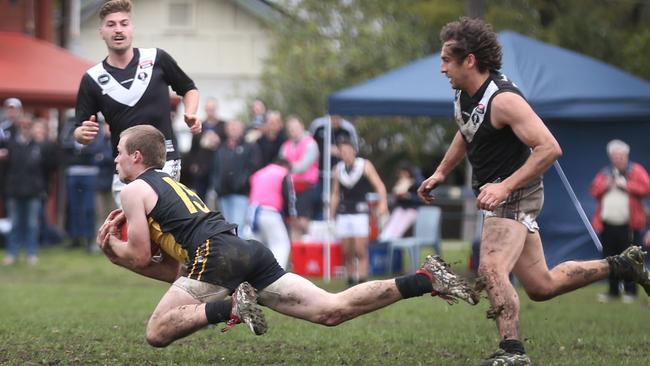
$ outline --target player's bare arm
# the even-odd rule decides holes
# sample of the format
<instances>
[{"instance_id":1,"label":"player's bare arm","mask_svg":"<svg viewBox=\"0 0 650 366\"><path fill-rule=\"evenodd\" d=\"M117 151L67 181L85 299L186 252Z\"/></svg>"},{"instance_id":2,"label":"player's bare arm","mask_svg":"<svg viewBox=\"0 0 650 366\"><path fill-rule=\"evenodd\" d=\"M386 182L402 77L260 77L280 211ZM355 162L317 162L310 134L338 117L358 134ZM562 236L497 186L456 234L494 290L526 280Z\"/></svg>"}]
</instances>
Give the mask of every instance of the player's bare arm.
<instances>
[{"instance_id":1,"label":"player's bare arm","mask_svg":"<svg viewBox=\"0 0 650 366\"><path fill-rule=\"evenodd\" d=\"M197 89L192 89L187 92L183 97L183 101L185 109L184 118L185 122L190 129L193 134L197 134L201 133L202 127L202 123L196 114L198 107L199 93Z\"/></svg>"},{"instance_id":2,"label":"player's bare arm","mask_svg":"<svg viewBox=\"0 0 650 366\"><path fill-rule=\"evenodd\" d=\"M74 136L76 141L82 144L87 145L93 141L97 135L99 131L99 124L97 123L95 115L91 115L88 120L82 122L81 126L77 127L74 131Z\"/></svg>"},{"instance_id":3,"label":"player's bare arm","mask_svg":"<svg viewBox=\"0 0 650 366\"><path fill-rule=\"evenodd\" d=\"M144 247L149 254L150 248L148 225L145 218L144 228L145 233L138 233L139 230L133 226L128 224L129 237L128 241L124 241L119 238L121 232L120 227L124 224L128 217L123 210L118 209L111 212L102 226L99 231L98 240L100 247L107 257L115 264L126 268L134 272L147 277L166 282L171 283L177 279L180 274L181 268L181 264L170 256L164 255L161 262L154 262L150 260L150 253L144 266L140 262L136 265L131 257L122 252L118 255L113 248L119 248L118 251L125 248L133 249L134 238L141 237L146 234L147 239L141 239L135 243L140 244L141 240L146 240ZM147 206L146 201L151 199L152 190L149 194L141 193L142 190L135 185L136 189L131 189L131 195L136 195L140 198L144 197L145 207ZM129 200L127 191L127 197L122 196L123 202ZM126 187L131 187L131 184Z\"/></svg>"},{"instance_id":4,"label":"player's bare arm","mask_svg":"<svg viewBox=\"0 0 650 366\"><path fill-rule=\"evenodd\" d=\"M434 172L430 177L423 181L417 191L419 198L426 203L432 203L434 199L430 194L431 191L444 181L446 177L460 162L466 156L466 144L462 137L460 131L457 131L454 137L442 160Z\"/></svg>"},{"instance_id":5,"label":"player's bare arm","mask_svg":"<svg viewBox=\"0 0 650 366\"><path fill-rule=\"evenodd\" d=\"M147 211L145 205L148 196L155 195L151 187L141 180L135 180L127 185L122 192L121 196L123 211L126 217L128 228L128 241L123 241L111 234L108 239L108 244L116 255L127 262L129 268L143 268L149 265L151 257L149 228L146 215Z\"/></svg>"},{"instance_id":6,"label":"player's bare arm","mask_svg":"<svg viewBox=\"0 0 650 366\"><path fill-rule=\"evenodd\" d=\"M480 209L493 210L506 199L509 194L518 188L522 187L532 179L541 175L563 154L557 141L542 121L522 97L514 93L507 92L496 95L492 101L491 114L491 122L495 128L502 128L509 125L515 134L521 141L532 149L531 154L523 165L510 176L500 183L489 183L479 188L481 191L477 198L477 207Z\"/></svg>"},{"instance_id":7,"label":"player's bare arm","mask_svg":"<svg viewBox=\"0 0 650 366\"><path fill-rule=\"evenodd\" d=\"M385 186L381 180L373 164L367 159L364 165L364 173L371 184L379 196L378 212L380 216L388 213L387 194Z\"/></svg>"},{"instance_id":8,"label":"player's bare arm","mask_svg":"<svg viewBox=\"0 0 650 366\"><path fill-rule=\"evenodd\" d=\"M340 189L337 170L333 168L331 175L331 185L330 210L330 215L333 219L336 215L336 210L337 210L340 198Z\"/></svg>"}]
</instances>

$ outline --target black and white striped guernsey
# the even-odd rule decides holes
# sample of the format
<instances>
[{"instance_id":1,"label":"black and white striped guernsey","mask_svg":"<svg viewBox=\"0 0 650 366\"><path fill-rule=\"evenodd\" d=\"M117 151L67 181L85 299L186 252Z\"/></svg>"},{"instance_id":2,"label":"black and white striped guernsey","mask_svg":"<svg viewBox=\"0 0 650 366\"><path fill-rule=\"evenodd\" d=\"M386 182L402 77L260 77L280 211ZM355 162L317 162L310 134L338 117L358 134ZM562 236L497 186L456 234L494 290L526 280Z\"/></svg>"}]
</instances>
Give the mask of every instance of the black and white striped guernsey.
<instances>
[{"instance_id":1,"label":"black and white striped guernsey","mask_svg":"<svg viewBox=\"0 0 650 366\"><path fill-rule=\"evenodd\" d=\"M523 165L530 154L530 149L517 137L509 126L498 129L494 128L490 119L491 102L496 95L505 92L512 92L524 97L521 92L505 75L492 72L473 97L464 92L457 89L455 97L454 108L455 119L463 138L467 145L467 155L473 169L472 186L475 192L484 184L501 180L509 176Z\"/></svg>"},{"instance_id":2,"label":"black and white striped guernsey","mask_svg":"<svg viewBox=\"0 0 650 366\"><path fill-rule=\"evenodd\" d=\"M196 87L194 83L177 64L173 58L163 50L154 48L134 48L134 57L125 69L113 67L107 63L106 59L92 67L82 77L78 93L75 119L77 126L100 111L110 126L114 157L117 155L117 145L120 133L131 126L142 124L150 124L160 130L165 136L168 161L180 158L175 137L172 128L169 86L181 97Z\"/></svg>"}]
</instances>

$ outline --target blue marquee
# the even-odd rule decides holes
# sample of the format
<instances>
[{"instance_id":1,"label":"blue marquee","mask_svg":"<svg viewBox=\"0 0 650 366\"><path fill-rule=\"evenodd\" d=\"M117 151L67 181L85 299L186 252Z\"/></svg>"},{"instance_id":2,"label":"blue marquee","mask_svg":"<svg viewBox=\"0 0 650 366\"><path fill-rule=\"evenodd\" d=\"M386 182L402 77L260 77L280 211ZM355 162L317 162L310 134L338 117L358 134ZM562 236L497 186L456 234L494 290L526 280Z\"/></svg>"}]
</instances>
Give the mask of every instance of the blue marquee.
<instances>
[{"instance_id":1,"label":"blue marquee","mask_svg":"<svg viewBox=\"0 0 650 366\"><path fill-rule=\"evenodd\" d=\"M503 49L503 67L501 71L518 85L530 103L559 141L564 153L560 162L578 198L590 218L597 205L589 192L590 183L597 172L608 163L605 147L608 141L617 138L627 142L631 147L630 159L650 169L650 83L617 68L592 58L508 31L497 34ZM440 53L418 60L370 80L334 93L329 97L329 110L330 114L376 116L412 116L453 117L453 92L446 77L439 72ZM545 174L545 206L539 219L547 260L551 266L568 259L583 259L600 257L566 192L557 173L552 169Z\"/></svg>"}]
</instances>

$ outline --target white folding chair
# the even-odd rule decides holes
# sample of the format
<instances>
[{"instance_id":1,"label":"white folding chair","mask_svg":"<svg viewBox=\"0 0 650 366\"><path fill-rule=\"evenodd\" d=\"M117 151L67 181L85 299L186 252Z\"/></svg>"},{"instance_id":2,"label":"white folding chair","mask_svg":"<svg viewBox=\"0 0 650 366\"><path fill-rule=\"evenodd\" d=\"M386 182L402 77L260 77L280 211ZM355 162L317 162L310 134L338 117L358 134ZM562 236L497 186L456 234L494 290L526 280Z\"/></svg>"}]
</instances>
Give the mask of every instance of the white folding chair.
<instances>
[{"instance_id":1,"label":"white folding chair","mask_svg":"<svg viewBox=\"0 0 650 366\"><path fill-rule=\"evenodd\" d=\"M420 266L420 247L424 245L432 245L437 254L441 255L440 240L441 207L429 206L420 206L417 210L417 216L414 231L414 236L410 237L396 239L389 241L388 253L389 257L388 259L389 273L393 273L392 269L393 259L393 251L396 249L408 249L411 263L411 270L414 271Z\"/></svg>"}]
</instances>

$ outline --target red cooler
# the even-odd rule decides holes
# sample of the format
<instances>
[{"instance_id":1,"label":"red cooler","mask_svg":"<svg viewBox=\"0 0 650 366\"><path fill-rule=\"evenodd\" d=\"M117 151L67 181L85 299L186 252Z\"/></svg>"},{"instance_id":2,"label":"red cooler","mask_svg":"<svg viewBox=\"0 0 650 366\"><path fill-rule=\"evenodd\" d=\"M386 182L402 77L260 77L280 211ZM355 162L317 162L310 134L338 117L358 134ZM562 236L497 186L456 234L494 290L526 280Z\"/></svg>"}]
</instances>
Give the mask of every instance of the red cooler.
<instances>
[{"instance_id":1,"label":"red cooler","mask_svg":"<svg viewBox=\"0 0 650 366\"><path fill-rule=\"evenodd\" d=\"M324 244L321 242L293 242L291 254L291 272L307 277L322 277L324 266ZM344 272L342 249L338 242L332 242L330 245L330 273L331 277L341 276Z\"/></svg>"}]
</instances>

